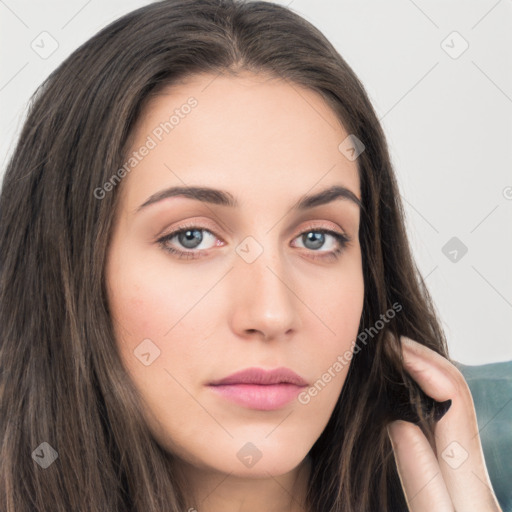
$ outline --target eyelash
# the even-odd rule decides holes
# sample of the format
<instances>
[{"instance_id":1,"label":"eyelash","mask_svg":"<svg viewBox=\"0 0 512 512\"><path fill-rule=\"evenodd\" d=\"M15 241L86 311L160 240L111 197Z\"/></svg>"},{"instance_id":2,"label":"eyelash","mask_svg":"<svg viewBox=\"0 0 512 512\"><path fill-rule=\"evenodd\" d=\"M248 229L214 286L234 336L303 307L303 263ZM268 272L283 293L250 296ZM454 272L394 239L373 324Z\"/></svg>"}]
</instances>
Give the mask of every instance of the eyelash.
<instances>
[{"instance_id":1,"label":"eyelash","mask_svg":"<svg viewBox=\"0 0 512 512\"><path fill-rule=\"evenodd\" d=\"M181 259L197 259L203 256L200 251L182 251L166 245L166 242L185 231L192 230L204 231L216 236L211 230L193 224L179 226L176 230L158 239L157 242L163 250ZM327 252L323 254L313 256L312 259L321 259L331 261L337 260L346 247L351 241L351 237L335 231L324 228L320 228L313 226L309 226L296 237L295 239L307 233L312 232L332 235L339 245L335 250ZM312 253L317 251L309 250Z\"/></svg>"}]
</instances>

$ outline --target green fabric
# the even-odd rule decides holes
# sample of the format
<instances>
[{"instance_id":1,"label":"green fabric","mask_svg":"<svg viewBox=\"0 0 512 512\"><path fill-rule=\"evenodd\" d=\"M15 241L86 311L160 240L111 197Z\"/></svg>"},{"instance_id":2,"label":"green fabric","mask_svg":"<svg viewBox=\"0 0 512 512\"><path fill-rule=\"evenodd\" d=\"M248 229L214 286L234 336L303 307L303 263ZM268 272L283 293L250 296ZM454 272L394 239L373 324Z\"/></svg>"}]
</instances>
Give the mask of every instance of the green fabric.
<instances>
[{"instance_id":1,"label":"green fabric","mask_svg":"<svg viewBox=\"0 0 512 512\"><path fill-rule=\"evenodd\" d=\"M455 363L464 376L470 389L475 407L482 445L487 467L494 491L504 512L512 512L512 361L473 366Z\"/></svg>"}]
</instances>

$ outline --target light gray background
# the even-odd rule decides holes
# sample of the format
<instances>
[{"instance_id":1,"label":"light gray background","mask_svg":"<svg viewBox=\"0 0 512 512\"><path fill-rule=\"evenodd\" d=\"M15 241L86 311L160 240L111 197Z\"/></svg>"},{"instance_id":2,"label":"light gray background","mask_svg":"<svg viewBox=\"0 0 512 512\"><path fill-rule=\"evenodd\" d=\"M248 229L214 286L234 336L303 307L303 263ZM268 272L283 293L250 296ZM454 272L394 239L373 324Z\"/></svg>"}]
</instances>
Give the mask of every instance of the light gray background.
<instances>
[{"instance_id":1,"label":"light gray background","mask_svg":"<svg viewBox=\"0 0 512 512\"><path fill-rule=\"evenodd\" d=\"M365 85L386 133L406 210L409 233L419 269L433 296L449 341L451 356L462 363L475 365L512 359L512 86L512 0L450 1L393 0L388 2L353 0L283 0L278 2L289 6L317 26L336 47ZM114 19L149 2L130 0L89 0L53 1L0 0L0 166L2 175L25 116L28 99L36 88L73 50ZM49 56L37 54L52 50L52 38L58 43L57 49ZM462 256L461 243L467 247L467 253Z\"/></svg>"}]
</instances>

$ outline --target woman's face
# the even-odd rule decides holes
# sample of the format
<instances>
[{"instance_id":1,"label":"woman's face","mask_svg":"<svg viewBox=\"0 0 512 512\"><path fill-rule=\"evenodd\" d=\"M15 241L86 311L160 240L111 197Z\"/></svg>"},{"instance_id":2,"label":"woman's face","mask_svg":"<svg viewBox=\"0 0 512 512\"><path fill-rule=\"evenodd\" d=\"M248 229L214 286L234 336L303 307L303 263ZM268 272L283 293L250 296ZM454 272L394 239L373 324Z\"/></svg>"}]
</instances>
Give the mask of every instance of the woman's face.
<instances>
[{"instance_id":1,"label":"woman's face","mask_svg":"<svg viewBox=\"0 0 512 512\"><path fill-rule=\"evenodd\" d=\"M109 300L119 351L127 371L140 392L148 424L158 442L193 468L241 476L282 475L297 468L326 426L344 384L352 351L362 311L364 288L359 238L360 211L356 201L338 194L308 199L334 187L343 187L361 199L357 160L347 158L339 146L348 136L319 94L296 85L245 73L236 78L203 74L173 87L151 101L133 133L131 159L121 185L122 191L106 267ZM282 371L274 375L274 381L258 381L257 371L222 386L211 384L250 367L266 371L287 368L302 379L292 384ZM191 188L197 192L172 194L173 187ZM351 239L345 245L335 234Z\"/></svg>"}]
</instances>

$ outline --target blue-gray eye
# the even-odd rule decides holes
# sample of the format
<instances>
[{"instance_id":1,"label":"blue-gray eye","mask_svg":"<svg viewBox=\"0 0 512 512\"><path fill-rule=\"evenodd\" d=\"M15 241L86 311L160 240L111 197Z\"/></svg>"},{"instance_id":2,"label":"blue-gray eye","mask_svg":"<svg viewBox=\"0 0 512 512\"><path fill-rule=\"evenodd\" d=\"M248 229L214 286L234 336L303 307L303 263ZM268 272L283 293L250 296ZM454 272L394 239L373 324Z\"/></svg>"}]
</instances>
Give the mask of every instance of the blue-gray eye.
<instances>
[{"instance_id":1,"label":"blue-gray eye","mask_svg":"<svg viewBox=\"0 0 512 512\"><path fill-rule=\"evenodd\" d=\"M202 229L187 229L189 230L179 232L174 236L177 236L179 243L183 245L184 248L191 249L196 248L203 240Z\"/></svg>"},{"instance_id":2,"label":"blue-gray eye","mask_svg":"<svg viewBox=\"0 0 512 512\"><path fill-rule=\"evenodd\" d=\"M322 247L325 242L325 234L322 232L318 232L311 231L302 235L302 239L304 244L311 241L313 243L310 245L306 245L307 248L312 249L317 249Z\"/></svg>"}]
</instances>

